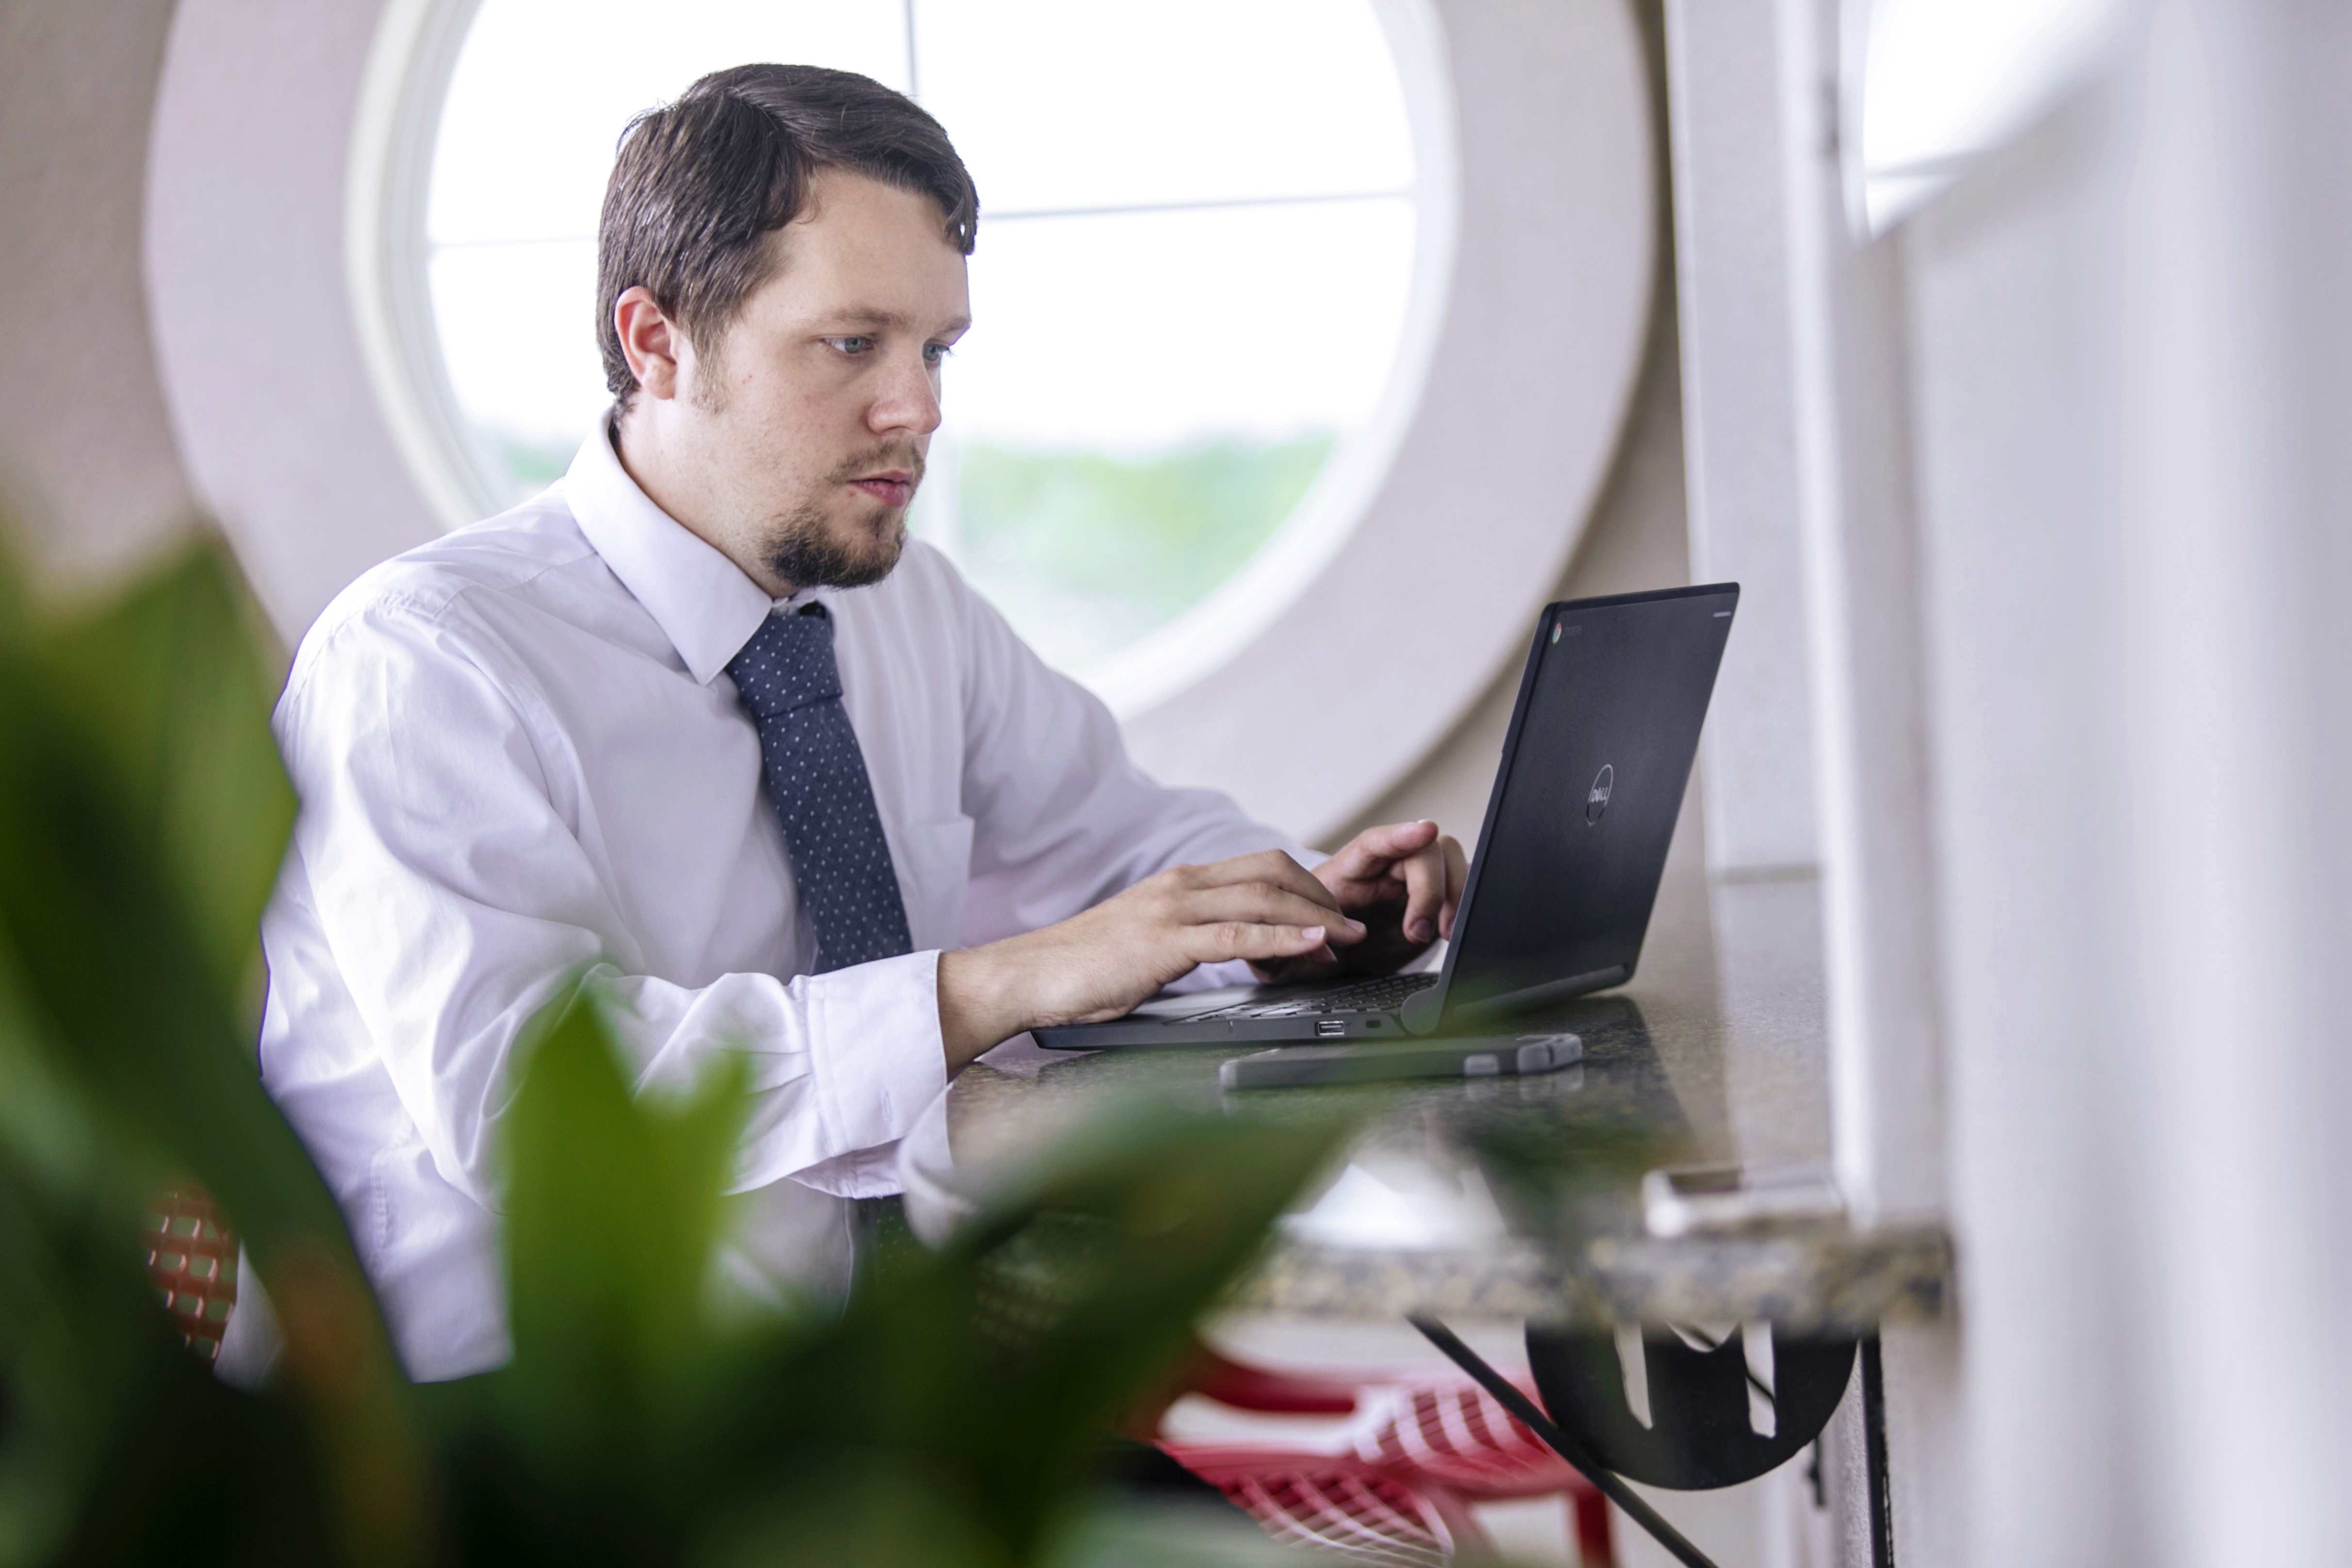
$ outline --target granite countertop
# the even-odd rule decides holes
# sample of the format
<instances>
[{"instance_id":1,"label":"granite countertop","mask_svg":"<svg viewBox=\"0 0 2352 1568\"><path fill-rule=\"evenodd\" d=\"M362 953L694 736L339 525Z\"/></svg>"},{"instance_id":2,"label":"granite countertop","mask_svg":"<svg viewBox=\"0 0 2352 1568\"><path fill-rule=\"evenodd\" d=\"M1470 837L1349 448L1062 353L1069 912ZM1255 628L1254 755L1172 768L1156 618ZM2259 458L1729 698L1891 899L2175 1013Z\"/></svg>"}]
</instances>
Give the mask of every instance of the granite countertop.
<instances>
[{"instance_id":1,"label":"granite countertop","mask_svg":"<svg viewBox=\"0 0 2352 1568\"><path fill-rule=\"evenodd\" d=\"M1664 1237L1648 1233L1639 1195L1641 1173L1658 1166L1727 1160L1770 1167L1826 1163L1831 1156L1817 889L1810 879L1711 885L1681 856L1662 889L1639 973L1626 988L1559 1005L1520 1026L1578 1033L1584 1060L1558 1072L1517 1078L1247 1091L1221 1090L1217 1067L1244 1048L1046 1053L1022 1037L991 1053L951 1082L900 1150L909 1216L919 1232L939 1236L973 1209L994 1178L1110 1100L1148 1094L1231 1117L1347 1117L1356 1129L1343 1165L1297 1207L1232 1299L1235 1307L1335 1317L1390 1317L1407 1312L1549 1322L1771 1321L1795 1331L1862 1331L1884 1319L1927 1316L1947 1309L1951 1269L1949 1241L1938 1226L1856 1230L1836 1215Z\"/></svg>"}]
</instances>

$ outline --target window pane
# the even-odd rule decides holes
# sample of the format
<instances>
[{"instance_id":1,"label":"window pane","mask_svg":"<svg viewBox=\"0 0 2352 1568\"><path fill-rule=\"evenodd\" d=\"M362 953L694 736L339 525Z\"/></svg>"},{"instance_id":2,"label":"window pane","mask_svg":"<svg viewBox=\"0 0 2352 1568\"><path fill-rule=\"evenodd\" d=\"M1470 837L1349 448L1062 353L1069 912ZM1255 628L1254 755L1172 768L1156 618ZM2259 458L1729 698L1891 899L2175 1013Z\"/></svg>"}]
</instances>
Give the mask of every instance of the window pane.
<instances>
[{"instance_id":1,"label":"window pane","mask_svg":"<svg viewBox=\"0 0 2352 1568\"><path fill-rule=\"evenodd\" d=\"M1201 0L1180 7L1038 0L917 0L914 80L971 165L983 199L980 248L971 265L976 324L946 371L947 415L913 525L951 552L1046 658L1076 669L1205 598L1279 528L1382 392L1400 335L1414 246L1414 206L1406 192L1413 174L1402 98L1377 19L1366 0ZM454 73L436 145L427 222L429 282L450 390L521 499L556 476L607 403L594 339L594 230L615 140L631 115L671 98L705 71L751 60L796 60L856 69L899 88L908 79L905 0L683 0L650 13L624 0L485 0ZM1206 201L1244 205L1024 218L1022 210Z\"/></svg>"},{"instance_id":2,"label":"window pane","mask_svg":"<svg viewBox=\"0 0 2352 1568\"><path fill-rule=\"evenodd\" d=\"M1271 441L1231 437L1191 442L1166 452L1138 456L1084 450L1034 450L982 443L961 448L957 460L963 563L967 573L1047 662L1075 671L1171 620L1207 596L1270 539L1307 491L1335 445L1331 434L1319 433Z\"/></svg>"},{"instance_id":3,"label":"window pane","mask_svg":"<svg viewBox=\"0 0 2352 1568\"><path fill-rule=\"evenodd\" d=\"M1412 264L1412 209L1407 200L1389 200L986 224L971 273L975 323L946 370L946 399L959 516L945 522L937 501L922 521L934 535L949 532L966 570L1049 661L1075 670L1199 603L1272 535L1304 495L1339 438L1369 415L1395 353Z\"/></svg>"},{"instance_id":4,"label":"window pane","mask_svg":"<svg viewBox=\"0 0 2352 1568\"><path fill-rule=\"evenodd\" d=\"M708 71L752 61L804 61L857 71L903 91L906 87L905 10L901 0L707 0L650 7L638 0L484 0L453 74L436 142L426 227L431 242L593 237L615 142L632 115L670 100Z\"/></svg>"},{"instance_id":5,"label":"window pane","mask_svg":"<svg viewBox=\"0 0 2352 1568\"><path fill-rule=\"evenodd\" d=\"M917 0L918 68L924 103L952 132L989 209L1009 210L1409 188L1413 174L1409 127L1393 65L1377 18L1365 0L1185 0L1184 5L1106 4L1101 0Z\"/></svg>"},{"instance_id":6,"label":"window pane","mask_svg":"<svg viewBox=\"0 0 2352 1568\"><path fill-rule=\"evenodd\" d=\"M1407 199L987 223L971 268L974 324L949 363L947 391L955 428L975 437L1016 442L1153 449L1208 435L1276 437L1353 427L1378 399L1400 332L1413 251L1413 209Z\"/></svg>"},{"instance_id":7,"label":"window pane","mask_svg":"<svg viewBox=\"0 0 2352 1568\"><path fill-rule=\"evenodd\" d=\"M562 452L564 464L609 403L595 340L595 245L592 238L543 243L512 242L438 247L432 256L429 275L444 359L460 406L496 452L527 454L508 461L519 499L550 483L548 452Z\"/></svg>"}]
</instances>

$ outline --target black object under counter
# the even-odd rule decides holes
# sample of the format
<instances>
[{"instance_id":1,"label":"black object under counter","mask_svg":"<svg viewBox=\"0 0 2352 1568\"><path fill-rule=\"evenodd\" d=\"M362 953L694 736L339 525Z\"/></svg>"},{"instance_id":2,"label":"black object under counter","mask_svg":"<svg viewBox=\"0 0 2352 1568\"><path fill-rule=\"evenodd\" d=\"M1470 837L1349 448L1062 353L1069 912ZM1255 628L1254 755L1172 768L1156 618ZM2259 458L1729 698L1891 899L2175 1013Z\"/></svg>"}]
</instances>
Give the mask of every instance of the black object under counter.
<instances>
[{"instance_id":1,"label":"black object under counter","mask_svg":"<svg viewBox=\"0 0 2352 1568\"><path fill-rule=\"evenodd\" d=\"M1828 1163L1831 1156L1818 893L1811 879L1711 886L1681 865L1669 869L1638 975L1622 991L1571 1001L1525 1020L1527 1032L1573 1031L1584 1041L1580 1063L1526 1077L1228 1091L1219 1088L1219 1064L1244 1050L1213 1047L1048 1054L1019 1039L989 1054L951 1083L900 1149L908 1216L918 1232L936 1239L973 1211L994 1182L1103 1105L1142 1093L1241 1119L1349 1118L1356 1129L1344 1165L1284 1220L1278 1237L1231 1296L1232 1307L1308 1316L1521 1320L1556 1325L1767 1321L1796 1332L1865 1332L1884 1320L1933 1316L1948 1304L1951 1249L1939 1227L1856 1230L1833 1215L1657 1237L1643 1226L1640 1178L1657 1167L1729 1161L1763 1168Z\"/></svg>"}]
</instances>

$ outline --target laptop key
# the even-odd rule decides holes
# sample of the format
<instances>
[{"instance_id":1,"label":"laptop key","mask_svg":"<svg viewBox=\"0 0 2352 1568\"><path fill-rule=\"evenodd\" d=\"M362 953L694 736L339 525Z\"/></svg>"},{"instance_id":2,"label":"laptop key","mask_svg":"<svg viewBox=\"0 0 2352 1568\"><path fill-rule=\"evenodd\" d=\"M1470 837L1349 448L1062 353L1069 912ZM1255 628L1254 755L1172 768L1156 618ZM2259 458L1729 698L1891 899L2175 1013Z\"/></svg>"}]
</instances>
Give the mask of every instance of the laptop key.
<instances>
[{"instance_id":1,"label":"laptop key","mask_svg":"<svg viewBox=\"0 0 2352 1568\"><path fill-rule=\"evenodd\" d=\"M1379 977L1334 986L1328 990L1276 1002L1238 1005L1195 1016L1194 1022L1209 1019L1265 1019L1338 1013L1392 1011L1411 995L1436 983L1438 975L1427 973Z\"/></svg>"}]
</instances>

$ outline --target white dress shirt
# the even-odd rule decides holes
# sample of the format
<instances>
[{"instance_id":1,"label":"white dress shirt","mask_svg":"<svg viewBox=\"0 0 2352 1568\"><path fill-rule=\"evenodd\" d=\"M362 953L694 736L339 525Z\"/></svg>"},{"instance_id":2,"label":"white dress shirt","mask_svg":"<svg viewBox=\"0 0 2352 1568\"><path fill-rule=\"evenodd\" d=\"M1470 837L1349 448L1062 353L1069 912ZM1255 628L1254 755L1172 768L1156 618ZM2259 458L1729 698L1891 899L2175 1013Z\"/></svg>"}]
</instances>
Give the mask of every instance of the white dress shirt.
<instances>
[{"instance_id":1,"label":"white dress shirt","mask_svg":"<svg viewBox=\"0 0 2352 1568\"><path fill-rule=\"evenodd\" d=\"M717 1051L747 1053L755 1103L736 1174L731 1277L753 1294L841 1287L850 1261L845 1198L897 1191L892 1149L945 1083L935 979L938 952L1061 921L1164 867L1293 844L1214 792L1162 788L1131 765L1108 709L1038 659L940 553L917 542L880 584L803 592L831 608L845 705L860 742L918 952L819 975L779 823L764 792L759 737L724 668L778 602L644 496L599 432L556 486L527 504L386 562L342 593L304 638L277 715L278 735L303 806L264 935L271 976L261 1045L264 1079L339 1196L412 1376L438 1380L494 1367L509 1355L491 1172L516 1035L569 974L588 970L626 1039L641 1089L689 1085Z\"/></svg>"}]
</instances>

